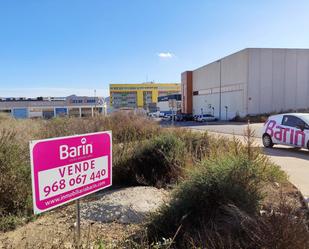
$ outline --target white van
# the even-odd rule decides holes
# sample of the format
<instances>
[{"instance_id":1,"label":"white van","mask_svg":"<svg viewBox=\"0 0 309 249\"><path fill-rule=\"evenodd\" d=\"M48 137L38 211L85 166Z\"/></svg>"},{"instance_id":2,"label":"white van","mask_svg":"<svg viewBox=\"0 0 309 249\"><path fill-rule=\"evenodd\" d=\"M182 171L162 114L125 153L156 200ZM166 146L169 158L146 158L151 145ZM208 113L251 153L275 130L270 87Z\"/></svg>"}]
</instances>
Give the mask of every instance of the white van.
<instances>
[{"instance_id":1,"label":"white van","mask_svg":"<svg viewBox=\"0 0 309 249\"><path fill-rule=\"evenodd\" d=\"M281 114L270 116L264 124L262 135L262 139L264 147L273 147L274 144L279 144L288 145L300 148L305 148L309 149L309 142L308 144L309 136L309 113L288 113L284 114Z\"/></svg>"}]
</instances>

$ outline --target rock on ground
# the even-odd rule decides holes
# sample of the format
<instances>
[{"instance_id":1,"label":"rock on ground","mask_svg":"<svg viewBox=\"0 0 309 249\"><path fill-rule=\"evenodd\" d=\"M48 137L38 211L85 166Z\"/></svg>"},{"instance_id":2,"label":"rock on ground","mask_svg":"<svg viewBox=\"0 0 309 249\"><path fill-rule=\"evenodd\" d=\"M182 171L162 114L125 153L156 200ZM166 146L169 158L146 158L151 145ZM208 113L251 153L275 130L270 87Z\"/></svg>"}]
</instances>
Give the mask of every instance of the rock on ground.
<instances>
[{"instance_id":1,"label":"rock on ground","mask_svg":"<svg viewBox=\"0 0 309 249\"><path fill-rule=\"evenodd\" d=\"M100 197L97 200L81 204L81 218L85 220L90 220L103 223L110 222L118 222L123 224L136 223L141 223L148 214L155 211L161 204L168 200L168 192L165 190L152 187L129 187L116 190L107 191Z\"/></svg>"}]
</instances>

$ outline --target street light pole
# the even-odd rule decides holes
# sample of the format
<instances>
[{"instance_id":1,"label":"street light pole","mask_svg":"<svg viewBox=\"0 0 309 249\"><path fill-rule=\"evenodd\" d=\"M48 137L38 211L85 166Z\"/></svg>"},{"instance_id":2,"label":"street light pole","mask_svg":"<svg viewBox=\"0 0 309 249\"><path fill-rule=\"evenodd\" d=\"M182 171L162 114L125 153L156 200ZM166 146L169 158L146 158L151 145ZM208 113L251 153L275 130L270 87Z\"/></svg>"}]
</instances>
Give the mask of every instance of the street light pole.
<instances>
[{"instance_id":1,"label":"street light pole","mask_svg":"<svg viewBox=\"0 0 309 249\"><path fill-rule=\"evenodd\" d=\"M221 74L222 70L221 72L222 68L222 62L221 60L217 61L219 62L219 120L221 120L221 109L222 95L221 97L222 93L222 78Z\"/></svg>"},{"instance_id":2,"label":"street light pole","mask_svg":"<svg viewBox=\"0 0 309 249\"><path fill-rule=\"evenodd\" d=\"M172 126L174 126L174 107L172 105Z\"/></svg>"},{"instance_id":3,"label":"street light pole","mask_svg":"<svg viewBox=\"0 0 309 249\"><path fill-rule=\"evenodd\" d=\"M95 103L94 110L94 116L96 116L96 106L97 102L96 97L96 89L94 89L94 99Z\"/></svg>"}]
</instances>

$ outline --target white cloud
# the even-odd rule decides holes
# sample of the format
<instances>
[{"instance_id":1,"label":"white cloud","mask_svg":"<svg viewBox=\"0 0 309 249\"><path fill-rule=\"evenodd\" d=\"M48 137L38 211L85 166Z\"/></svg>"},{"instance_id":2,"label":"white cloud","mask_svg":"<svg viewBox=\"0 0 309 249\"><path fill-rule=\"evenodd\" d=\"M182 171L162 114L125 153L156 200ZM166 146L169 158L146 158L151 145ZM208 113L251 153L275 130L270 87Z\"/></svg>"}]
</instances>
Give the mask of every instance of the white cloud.
<instances>
[{"instance_id":1,"label":"white cloud","mask_svg":"<svg viewBox=\"0 0 309 249\"><path fill-rule=\"evenodd\" d=\"M175 56L171 53L169 52L161 52L157 54L159 55L158 56L161 58L171 58Z\"/></svg>"}]
</instances>

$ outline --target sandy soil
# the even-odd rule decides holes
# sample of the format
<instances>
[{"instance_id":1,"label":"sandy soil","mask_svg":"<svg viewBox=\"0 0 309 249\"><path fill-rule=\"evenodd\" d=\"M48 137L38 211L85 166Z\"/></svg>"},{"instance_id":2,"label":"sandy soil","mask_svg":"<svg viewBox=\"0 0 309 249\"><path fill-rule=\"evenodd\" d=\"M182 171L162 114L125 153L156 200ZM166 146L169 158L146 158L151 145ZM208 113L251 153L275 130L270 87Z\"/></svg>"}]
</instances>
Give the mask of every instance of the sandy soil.
<instances>
[{"instance_id":1,"label":"sandy soil","mask_svg":"<svg viewBox=\"0 0 309 249\"><path fill-rule=\"evenodd\" d=\"M156 210L162 202L166 200L168 194L166 191L150 187L133 187L108 191L85 200L81 202L81 235L84 248L97 248L101 242L106 245L114 245L118 242L133 234L140 226L147 214ZM75 238L75 203L68 206L59 208L39 216L36 220L7 233L0 233L0 248L74 248Z\"/></svg>"},{"instance_id":2,"label":"sandy soil","mask_svg":"<svg viewBox=\"0 0 309 249\"><path fill-rule=\"evenodd\" d=\"M82 240L83 248L99 248L100 244L106 246L102 248L118 248L117 243L124 240L141 228L141 224L148 213L156 210L162 202L167 201L169 195L167 191L158 189L151 187L131 187L129 188L115 189L92 197L82 201L81 206L81 216ZM61 207L40 216L36 220L7 233L0 233L0 248L74 248L75 230L75 206L74 203L68 206ZM264 187L264 192L267 196L263 202L262 211L270 212L280 205L280 202L284 201L291 204L302 212L308 212L306 208L300 192L290 182L282 185L278 184L269 184Z\"/></svg>"}]
</instances>

